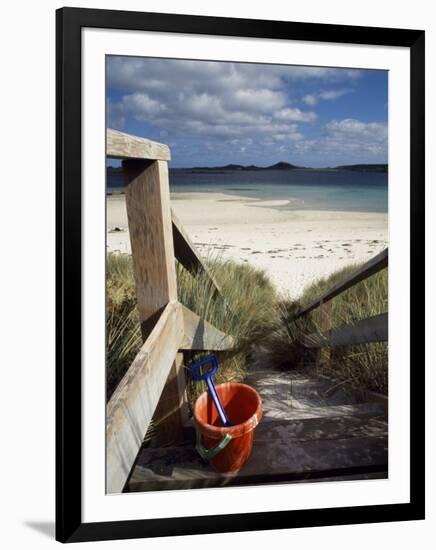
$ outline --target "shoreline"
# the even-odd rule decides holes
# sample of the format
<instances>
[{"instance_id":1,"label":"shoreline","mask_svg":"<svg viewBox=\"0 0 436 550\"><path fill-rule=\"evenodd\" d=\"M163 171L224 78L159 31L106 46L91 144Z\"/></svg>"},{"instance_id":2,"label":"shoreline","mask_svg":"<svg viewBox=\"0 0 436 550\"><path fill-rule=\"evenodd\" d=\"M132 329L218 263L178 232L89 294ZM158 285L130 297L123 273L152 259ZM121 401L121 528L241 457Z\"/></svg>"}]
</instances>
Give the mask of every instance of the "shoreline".
<instances>
[{"instance_id":1,"label":"shoreline","mask_svg":"<svg viewBox=\"0 0 436 550\"><path fill-rule=\"evenodd\" d=\"M342 209L340 207L333 210L330 208L323 208L301 207L301 200L296 198L292 199L271 199L271 201L279 201L287 204L273 206L271 207L281 210L309 212L307 211L326 212L350 213L363 214L388 214L387 210L362 210L346 208ZM194 195L198 194L213 195L215 192L208 190L200 190L190 191L170 189L171 200L186 200L186 195ZM225 193L226 189L224 192L218 191L216 193L225 194L230 200L234 197L236 200L241 199L248 201L259 201L266 202L268 199L262 199L229 193ZM106 192L106 198L111 197L123 197L125 194L123 188L107 188L111 190ZM297 203L299 207L288 207L293 203ZM254 204L251 206L264 206ZM245 190L241 188L241 192ZM181 195L181 197L177 197L177 195ZM269 198L267 202L271 202Z\"/></svg>"},{"instance_id":2,"label":"shoreline","mask_svg":"<svg viewBox=\"0 0 436 550\"><path fill-rule=\"evenodd\" d=\"M366 261L388 246L388 213L320 210L297 210L283 208L284 199L266 200L222 193L202 192L171 193L171 205L191 239L203 257L219 257L223 260L230 259L255 266L266 271L278 290L295 298L299 297L306 286L346 266ZM130 253L130 242L128 233L124 194L107 196L107 251Z\"/></svg>"}]
</instances>

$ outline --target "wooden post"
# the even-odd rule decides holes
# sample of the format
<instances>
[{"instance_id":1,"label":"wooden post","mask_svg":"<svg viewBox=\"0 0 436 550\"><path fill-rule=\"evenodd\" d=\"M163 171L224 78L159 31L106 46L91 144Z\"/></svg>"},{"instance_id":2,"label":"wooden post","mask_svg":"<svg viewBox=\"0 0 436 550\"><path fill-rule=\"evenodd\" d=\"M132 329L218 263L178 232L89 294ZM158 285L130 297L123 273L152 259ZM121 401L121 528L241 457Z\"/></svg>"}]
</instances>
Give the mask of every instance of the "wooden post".
<instances>
[{"instance_id":1,"label":"wooden post","mask_svg":"<svg viewBox=\"0 0 436 550\"><path fill-rule=\"evenodd\" d=\"M126 204L137 294L137 302L144 341L152 329L157 318L168 302L177 299L176 277L170 205L167 162L163 161L123 160L123 166L125 185Z\"/></svg>"},{"instance_id":2,"label":"wooden post","mask_svg":"<svg viewBox=\"0 0 436 550\"><path fill-rule=\"evenodd\" d=\"M183 435L183 429L189 418L189 409L187 399L186 379L183 364L183 353L178 352L176 356L175 362L169 373L164 390L154 413L152 422L156 433L153 442L153 446L157 447L166 446L175 443L181 439Z\"/></svg>"},{"instance_id":3,"label":"wooden post","mask_svg":"<svg viewBox=\"0 0 436 550\"><path fill-rule=\"evenodd\" d=\"M170 301L177 300L177 291L168 176L167 162L160 160L155 161L130 159L123 162L126 202L137 295L137 300L143 339L145 341L156 323L164 308ZM187 418L186 387L181 356L178 353L170 372L152 421L158 428L158 437L163 445L166 438L176 438ZM173 410L177 404L178 410Z\"/></svg>"}]
</instances>

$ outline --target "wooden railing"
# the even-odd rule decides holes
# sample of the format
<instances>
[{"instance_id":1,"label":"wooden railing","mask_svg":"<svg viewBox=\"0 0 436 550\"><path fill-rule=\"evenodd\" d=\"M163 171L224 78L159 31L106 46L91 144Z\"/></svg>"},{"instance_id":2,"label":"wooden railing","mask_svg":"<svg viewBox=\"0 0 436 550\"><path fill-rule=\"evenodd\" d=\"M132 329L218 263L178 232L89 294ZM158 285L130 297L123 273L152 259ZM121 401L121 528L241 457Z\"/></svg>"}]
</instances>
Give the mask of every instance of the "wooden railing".
<instances>
[{"instance_id":1,"label":"wooden railing","mask_svg":"<svg viewBox=\"0 0 436 550\"><path fill-rule=\"evenodd\" d=\"M382 314L367 318L348 325L344 325L332 330L328 330L319 334L315 333L304 336L302 340L303 345L308 348L319 348L331 346L339 346L363 344L384 341L388 341L388 313Z\"/></svg>"},{"instance_id":2,"label":"wooden railing","mask_svg":"<svg viewBox=\"0 0 436 550\"><path fill-rule=\"evenodd\" d=\"M181 430L187 419L186 383L183 367L183 350L220 351L232 349L234 340L178 302L175 258L194 275L201 271L206 273L218 294L220 289L193 246L170 207L169 183L167 162L170 158L170 149L165 145L108 129L107 134L106 158L122 159L127 213L137 295L137 303L144 344L120 382L107 405L106 426L106 489L108 493L122 492L152 419L164 424L164 432L170 437Z\"/></svg>"},{"instance_id":3,"label":"wooden railing","mask_svg":"<svg viewBox=\"0 0 436 550\"><path fill-rule=\"evenodd\" d=\"M352 324L340 326L333 330L331 316L332 304L331 300L349 289L380 271L388 267L388 250L387 248L362 266L326 291L318 298L303 308L295 315L294 321L319 308L321 309L321 315L320 332L302 336L301 343L306 348L319 348L363 344L388 341L388 314L384 313L357 321Z\"/></svg>"}]
</instances>

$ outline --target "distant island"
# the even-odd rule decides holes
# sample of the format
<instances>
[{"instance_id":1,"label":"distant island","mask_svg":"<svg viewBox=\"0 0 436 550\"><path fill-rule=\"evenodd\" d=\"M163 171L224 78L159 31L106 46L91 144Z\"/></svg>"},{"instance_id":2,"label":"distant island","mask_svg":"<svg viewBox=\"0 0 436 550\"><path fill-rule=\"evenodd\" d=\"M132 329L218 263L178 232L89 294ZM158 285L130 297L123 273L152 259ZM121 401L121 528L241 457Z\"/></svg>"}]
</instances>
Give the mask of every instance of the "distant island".
<instances>
[{"instance_id":1,"label":"distant island","mask_svg":"<svg viewBox=\"0 0 436 550\"><path fill-rule=\"evenodd\" d=\"M386 173L388 170L388 164L365 164L343 165L334 167L318 168L299 166L282 161L269 166L263 167L255 165L250 165L230 164L222 166L214 166L210 167L206 166L197 166L190 168L173 168L172 170L181 171L191 173L222 173L240 171L270 171L313 170L329 170L348 171L371 172L381 172Z\"/></svg>"},{"instance_id":2,"label":"distant island","mask_svg":"<svg viewBox=\"0 0 436 550\"><path fill-rule=\"evenodd\" d=\"M340 165L335 167L315 168L294 165L287 162L281 161L269 166L263 167L255 165L251 165L229 164L221 166L196 166L189 168L170 168L170 170L188 173L223 173L241 171L269 171L314 170L328 170L366 172L371 172L388 173L388 164L364 164ZM111 173L122 173L122 167L116 167L108 166L107 171Z\"/></svg>"},{"instance_id":3,"label":"distant island","mask_svg":"<svg viewBox=\"0 0 436 550\"><path fill-rule=\"evenodd\" d=\"M253 165L227 164L229 165L209 167L205 166L198 166L190 168L182 169L177 169L194 173L211 172L219 173L223 172L234 171L255 171L278 170L286 170L305 169L305 167L298 166L282 161L270 166L264 167Z\"/></svg>"},{"instance_id":4,"label":"distant island","mask_svg":"<svg viewBox=\"0 0 436 550\"><path fill-rule=\"evenodd\" d=\"M363 172L379 172L388 173L388 164L355 164L353 165L346 165L338 166L333 169L338 170L359 171Z\"/></svg>"}]
</instances>

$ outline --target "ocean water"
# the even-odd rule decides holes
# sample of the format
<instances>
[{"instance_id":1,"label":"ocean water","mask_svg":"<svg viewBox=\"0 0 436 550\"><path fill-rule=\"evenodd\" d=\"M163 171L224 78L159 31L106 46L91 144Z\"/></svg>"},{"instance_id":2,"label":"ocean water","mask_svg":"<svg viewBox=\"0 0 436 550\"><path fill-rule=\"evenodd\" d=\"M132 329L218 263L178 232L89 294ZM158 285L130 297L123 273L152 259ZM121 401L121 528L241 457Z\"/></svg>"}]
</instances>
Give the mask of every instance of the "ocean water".
<instances>
[{"instance_id":1,"label":"ocean water","mask_svg":"<svg viewBox=\"0 0 436 550\"><path fill-rule=\"evenodd\" d=\"M192 173L176 170L169 170L170 187L171 193L184 192L217 192L267 200L289 200L289 204L281 208L316 210L354 211L369 212L388 212L388 174L384 173L329 170L295 170L287 171L276 170L266 171L246 171L242 172L232 171L220 173ZM122 174L108 172L107 192L119 192L122 187Z\"/></svg>"}]
</instances>

